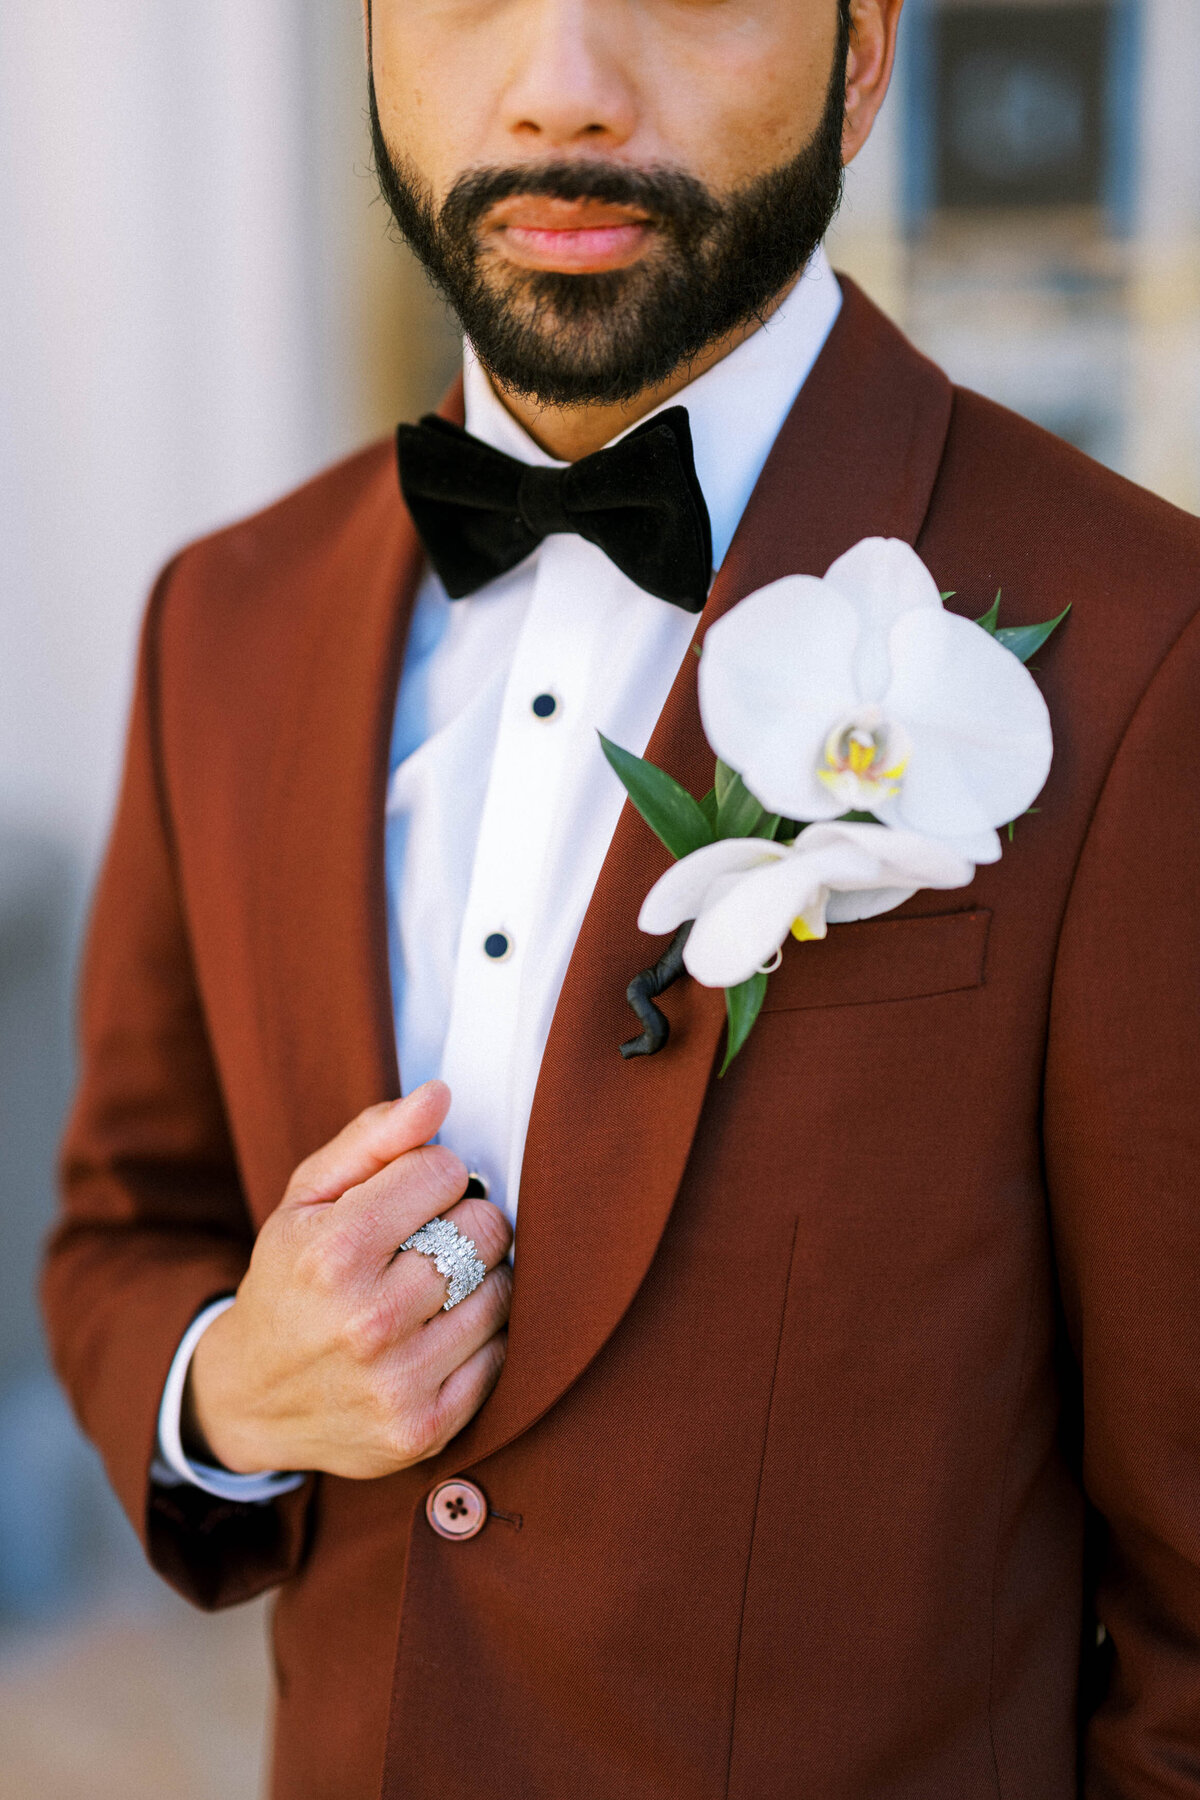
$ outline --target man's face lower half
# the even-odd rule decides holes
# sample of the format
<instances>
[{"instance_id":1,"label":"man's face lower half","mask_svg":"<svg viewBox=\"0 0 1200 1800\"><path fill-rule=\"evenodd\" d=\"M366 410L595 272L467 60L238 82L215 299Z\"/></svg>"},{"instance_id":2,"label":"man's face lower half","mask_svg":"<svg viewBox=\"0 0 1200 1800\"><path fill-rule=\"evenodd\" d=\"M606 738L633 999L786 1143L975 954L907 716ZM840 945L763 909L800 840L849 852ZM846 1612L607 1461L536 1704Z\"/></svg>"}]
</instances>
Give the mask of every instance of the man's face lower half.
<instances>
[{"instance_id":1,"label":"man's face lower half","mask_svg":"<svg viewBox=\"0 0 1200 1800\"><path fill-rule=\"evenodd\" d=\"M481 360L502 386L548 406L622 402L661 383L769 308L807 261L826 231L840 198L847 38L842 0L372 0L371 118L379 181L396 221L450 302Z\"/></svg>"}]
</instances>

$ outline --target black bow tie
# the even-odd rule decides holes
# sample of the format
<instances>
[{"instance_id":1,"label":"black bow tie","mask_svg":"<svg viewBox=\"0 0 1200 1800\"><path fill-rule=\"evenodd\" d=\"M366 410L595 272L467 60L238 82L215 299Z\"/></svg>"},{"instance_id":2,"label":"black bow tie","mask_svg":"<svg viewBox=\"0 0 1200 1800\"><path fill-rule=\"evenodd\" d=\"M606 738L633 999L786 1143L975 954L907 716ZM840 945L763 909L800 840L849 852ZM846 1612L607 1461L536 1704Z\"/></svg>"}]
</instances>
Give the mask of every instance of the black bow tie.
<instances>
[{"instance_id":1,"label":"black bow tie","mask_svg":"<svg viewBox=\"0 0 1200 1800\"><path fill-rule=\"evenodd\" d=\"M502 453L434 414L397 430L397 449L402 492L428 555L451 599L462 598L516 566L550 533L575 533L600 547L620 570L643 589L692 613L703 609L713 568L709 515L696 473L687 410L678 405L644 422L617 443L561 469L530 466Z\"/></svg>"}]
</instances>

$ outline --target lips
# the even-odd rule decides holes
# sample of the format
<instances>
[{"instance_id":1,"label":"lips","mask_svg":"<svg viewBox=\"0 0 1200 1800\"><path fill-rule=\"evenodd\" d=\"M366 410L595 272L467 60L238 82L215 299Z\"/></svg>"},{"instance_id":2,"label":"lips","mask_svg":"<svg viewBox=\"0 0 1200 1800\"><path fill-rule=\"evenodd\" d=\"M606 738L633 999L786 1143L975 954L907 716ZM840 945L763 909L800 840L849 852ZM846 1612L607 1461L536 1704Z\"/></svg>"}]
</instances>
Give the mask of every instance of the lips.
<instances>
[{"instance_id":1,"label":"lips","mask_svg":"<svg viewBox=\"0 0 1200 1800\"><path fill-rule=\"evenodd\" d=\"M628 266L641 257L655 229L645 212L637 207L587 199L571 200L534 196L516 196L495 206L483 228L498 253L516 266L570 273L596 273Z\"/></svg>"}]
</instances>

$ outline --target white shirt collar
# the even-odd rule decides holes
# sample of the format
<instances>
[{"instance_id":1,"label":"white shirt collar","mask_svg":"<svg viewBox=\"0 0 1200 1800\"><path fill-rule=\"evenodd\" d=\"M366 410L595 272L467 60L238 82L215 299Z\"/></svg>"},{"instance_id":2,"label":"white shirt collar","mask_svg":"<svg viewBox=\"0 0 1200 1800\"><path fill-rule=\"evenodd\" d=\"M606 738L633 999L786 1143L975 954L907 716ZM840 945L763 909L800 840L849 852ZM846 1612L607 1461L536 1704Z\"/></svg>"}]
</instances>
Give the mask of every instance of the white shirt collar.
<instances>
[{"instance_id":1,"label":"white shirt collar","mask_svg":"<svg viewBox=\"0 0 1200 1800\"><path fill-rule=\"evenodd\" d=\"M722 360L653 411L681 404L688 409L698 476L706 498L712 526L714 567L719 569L772 446L841 309L842 293L822 247L818 249L790 294L769 320ZM469 344L464 345L465 428L473 435L523 462L563 467L541 449L503 405Z\"/></svg>"}]
</instances>

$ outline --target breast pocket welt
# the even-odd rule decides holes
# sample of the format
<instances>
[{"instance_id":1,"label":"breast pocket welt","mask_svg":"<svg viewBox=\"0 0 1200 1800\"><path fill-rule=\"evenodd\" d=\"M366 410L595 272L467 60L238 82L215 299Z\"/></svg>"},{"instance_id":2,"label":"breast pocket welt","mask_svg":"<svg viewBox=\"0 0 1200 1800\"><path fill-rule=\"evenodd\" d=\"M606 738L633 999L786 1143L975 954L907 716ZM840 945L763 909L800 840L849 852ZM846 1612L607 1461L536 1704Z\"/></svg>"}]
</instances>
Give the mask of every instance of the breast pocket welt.
<instances>
[{"instance_id":1,"label":"breast pocket welt","mask_svg":"<svg viewBox=\"0 0 1200 1800\"><path fill-rule=\"evenodd\" d=\"M763 1014L782 1013L821 1008L856 1006L948 994L984 985L991 911L979 909L938 914L879 918L831 927L825 940L786 944L781 966L768 983Z\"/></svg>"}]
</instances>

